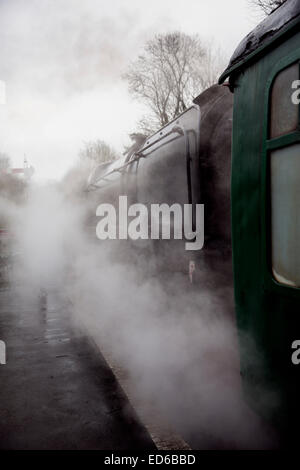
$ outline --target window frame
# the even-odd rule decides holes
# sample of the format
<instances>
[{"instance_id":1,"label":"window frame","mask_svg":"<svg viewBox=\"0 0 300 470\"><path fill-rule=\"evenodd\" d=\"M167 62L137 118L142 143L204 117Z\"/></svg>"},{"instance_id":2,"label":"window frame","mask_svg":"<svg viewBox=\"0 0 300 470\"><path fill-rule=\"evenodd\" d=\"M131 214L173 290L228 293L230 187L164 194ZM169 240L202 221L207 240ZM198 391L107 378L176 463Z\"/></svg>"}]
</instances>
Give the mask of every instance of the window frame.
<instances>
[{"instance_id":1,"label":"window frame","mask_svg":"<svg viewBox=\"0 0 300 470\"><path fill-rule=\"evenodd\" d=\"M294 144L300 143L300 103L298 110L298 124L297 129L282 136L271 138L269 135L271 115L271 105L272 87L276 78L280 72L298 62L299 72L299 81L300 79L300 49L296 49L293 53L285 57L275 64L270 74L266 84L264 106L264 114L262 138L262 152L261 191L261 216L262 238L261 253L263 280L263 290L279 292L284 295L300 297L300 287L292 286L281 283L273 276L272 261L271 204L271 183L270 164L271 152ZM293 91L291 87L291 96Z\"/></svg>"}]
</instances>

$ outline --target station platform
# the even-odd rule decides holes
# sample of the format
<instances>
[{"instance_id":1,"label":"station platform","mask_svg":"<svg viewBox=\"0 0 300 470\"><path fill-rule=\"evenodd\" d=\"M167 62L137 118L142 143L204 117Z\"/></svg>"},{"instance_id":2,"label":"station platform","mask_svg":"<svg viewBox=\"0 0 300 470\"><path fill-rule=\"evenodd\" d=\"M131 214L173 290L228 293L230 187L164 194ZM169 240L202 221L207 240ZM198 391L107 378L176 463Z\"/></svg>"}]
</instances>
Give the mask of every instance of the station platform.
<instances>
[{"instance_id":1,"label":"station platform","mask_svg":"<svg viewBox=\"0 0 300 470\"><path fill-rule=\"evenodd\" d=\"M138 418L110 368L100 353L87 336L72 324L72 306L58 291L47 291L47 298L41 301L40 295L28 295L20 289L12 289L7 287L0 288L0 339L6 343L6 364L0 365L0 449L52 450L91 450L155 450L155 446L149 434Z\"/></svg>"}]
</instances>

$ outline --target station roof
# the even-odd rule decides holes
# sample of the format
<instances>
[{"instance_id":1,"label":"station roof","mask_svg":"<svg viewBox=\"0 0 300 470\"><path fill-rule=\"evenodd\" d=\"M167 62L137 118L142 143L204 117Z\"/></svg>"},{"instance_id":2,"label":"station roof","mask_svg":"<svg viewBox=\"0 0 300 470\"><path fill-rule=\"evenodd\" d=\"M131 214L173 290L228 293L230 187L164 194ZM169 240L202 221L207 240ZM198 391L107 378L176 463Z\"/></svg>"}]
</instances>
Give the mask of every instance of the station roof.
<instances>
[{"instance_id":1,"label":"station roof","mask_svg":"<svg viewBox=\"0 0 300 470\"><path fill-rule=\"evenodd\" d=\"M240 68L263 50L270 46L277 38L284 34L296 25L300 23L300 0L287 0L285 3L276 9L267 17L251 32L242 40L232 56L228 66L219 79L219 83L223 83L231 74Z\"/></svg>"}]
</instances>

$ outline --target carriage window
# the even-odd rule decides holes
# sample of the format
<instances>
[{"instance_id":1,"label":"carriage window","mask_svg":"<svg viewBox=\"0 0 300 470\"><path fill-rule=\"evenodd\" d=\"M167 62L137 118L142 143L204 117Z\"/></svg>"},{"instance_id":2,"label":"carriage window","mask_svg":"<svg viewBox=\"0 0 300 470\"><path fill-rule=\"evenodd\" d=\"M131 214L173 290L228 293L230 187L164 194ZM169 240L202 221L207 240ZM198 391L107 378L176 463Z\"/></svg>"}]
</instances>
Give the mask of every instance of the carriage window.
<instances>
[{"instance_id":1,"label":"carriage window","mask_svg":"<svg viewBox=\"0 0 300 470\"><path fill-rule=\"evenodd\" d=\"M281 283L292 286L300 287L300 183L300 142L291 146L275 150L271 152L271 217L272 243L272 265L274 278Z\"/></svg>"},{"instance_id":2,"label":"carriage window","mask_svg":"<svg viewBox=\"0 0 300 470\"><path fill-rule=\"evenodd\" d=\"M298 126L299 110L297 105L293 104L291 98L293 90L291 85L294 81L299 79L299 64L297 63L280 72L275 79L271 92L271 105L270 138L275 138L296 130Z\"/></svg>"}]
</instances>

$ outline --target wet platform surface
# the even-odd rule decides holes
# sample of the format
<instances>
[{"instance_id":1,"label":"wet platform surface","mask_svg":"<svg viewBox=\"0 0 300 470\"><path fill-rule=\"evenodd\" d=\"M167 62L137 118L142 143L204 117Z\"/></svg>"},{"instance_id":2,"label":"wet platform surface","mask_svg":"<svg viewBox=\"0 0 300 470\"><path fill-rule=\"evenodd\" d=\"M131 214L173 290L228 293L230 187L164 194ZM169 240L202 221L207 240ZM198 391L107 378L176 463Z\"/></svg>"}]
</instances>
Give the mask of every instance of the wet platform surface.
<instances>
[{"instance_id":1,"label":"wet platform surface","mask_svg":"<svg viewBox=\"0 0 300 470\"><path fill-rule=\"evenodd\" d=\"M26 296L20 291L0 287L0 339L5 341L7 350L6 365L0 365L0 449L62 449L149 450L155 448L149 435L138 419L112 372L100 353L84 334L72 325L71 304L56 292L48 292L47 304L43 305L37 296Z\"/></svg>"}]
</instances>

